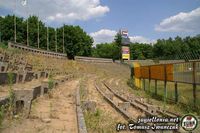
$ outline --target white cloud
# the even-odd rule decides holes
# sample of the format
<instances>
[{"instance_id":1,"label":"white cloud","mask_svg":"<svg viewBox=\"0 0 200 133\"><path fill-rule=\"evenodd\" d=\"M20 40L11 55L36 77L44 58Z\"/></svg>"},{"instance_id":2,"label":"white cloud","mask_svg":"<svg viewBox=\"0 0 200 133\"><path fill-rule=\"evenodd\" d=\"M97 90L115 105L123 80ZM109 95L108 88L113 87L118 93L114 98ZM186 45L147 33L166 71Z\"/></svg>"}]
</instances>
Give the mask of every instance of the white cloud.
<instances>
[{"instance_id":1,"label":"white cloud","mask_svg":"<svg viewBox=\"0 0 200 133\"><path fill-rule=\"evenodd\" d=\"M102 6L100 2L100 0L28 0L27 6L22 7L20 0L17 0L17 9L15 12L16 14L21 16L23 17L27 17L27 8L30 15L38 15L39 13L40 18L46 22L51 23L52 21L55 22L60 23L60 24L65 22L70 23L76 21L83 21L102 16L109 12L109 8L106 6ZM16 3L12 0L1 0L0 3L0 8L4 8L10 10L14 10L15 4Z\"/></svg>"},{"instance_id":2,"label":"white cloud","mask_svg":"<svg viewBox=\"0 0 200 133\"><path fill-rule=\"evenodd\" d=\"M117 33L116 31L107 29L102 29L96 32L90 33L90 36L93 37L94 41L94 44L104 43L108 42L112 42L113 41L115 36Z\"/></svg>"},{"instance_id":3,"label":"white cloud","mask_svg":"<svg viewBox=\"0 0 200 133\"><path fill-rule=\"evenodd\" d=\"M132 36L130 37L129 37L131 42L136 43L134 42L140 43L144 43L151 44L152 42L152 44L156 43L156 40L152 40L144 37L142 36Z\"/></svg>"},{"instance_id":4,"label":"white cloud","mask_svg":"<svg viewBox=\"0 0 200 133\"><path fill-rule=\"evenodd\" d=\"M160 24L155 26L155 30L157 31L164 32L199 32L200 30L200 7L196 9L186 13L185 12L181 12L178 14L174 16L172 16L161 21Z\"/></svg>"},{"instance_id":5,"label":"white cloud","mask_svg":"<svg viewBox=\"0 0 200 133\"><path fill-rule=\"evenodd\" d=\"M117 31L108 29L102 29L96 32L90 33L90 36L93 37L94 40L94 44L104 43L109 42L107 43L115 41L114 40L114 38L117 33ZM132 43L133 42L144 43L151 44L149 43L153 43L157 42L155 40L151 40L147 38L140 36L129 36L129 37Z\"/></svg>"}]
</instances>

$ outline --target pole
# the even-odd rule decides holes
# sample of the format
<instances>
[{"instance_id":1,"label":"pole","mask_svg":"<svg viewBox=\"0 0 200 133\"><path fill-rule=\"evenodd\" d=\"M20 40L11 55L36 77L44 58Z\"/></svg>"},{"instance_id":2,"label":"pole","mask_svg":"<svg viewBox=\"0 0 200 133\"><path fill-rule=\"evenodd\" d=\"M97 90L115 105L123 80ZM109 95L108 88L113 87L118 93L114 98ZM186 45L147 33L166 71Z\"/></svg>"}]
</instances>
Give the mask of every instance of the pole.
<instances>
[{"instance_id":1,"label":"pole","mask_svg":"<svg viewBox=\"0 0 200 133\"><path fill-rule=\"evenodd\" d=\"M64 30L65 24L63 27L63 54L64 52Z\"/></svg>"},{"instance_id":2,"label":"pole","mask_svg":"<svg viewBox=\"0 0 200 133\"><path fill-rule=\"evenodd\" d=\"M29 17L28 8L28 0L27 1L27 46L29 46L29 25L28 21Z\"/></svg>"},{"instance_id":3,"label":"pole","mask_svg":"<svg viewBox=\"0 0 200 133\"><path fill-rule=\"evenodd\" d=\"M56 53L57 51L57 29L55 29L55 43Z\"/></svg>"},{"instance_id":4,"label":"pole","mask_svg":"<svg viewBox=\"0 0 200 133\"><path fill-rule=\"evenodd\" d=\"M16 0L15 1L14 14L14 41L16 44L16 17L15 13L16 9Z\"/></svg>"},{"instance_id":5,"label":"pole","mask_svg":"<svg viewBox=\"0 0 200 133\"><path fill-rule=\"evenodd\" d=\"M157 95L157 80L155 80L155 95Z\"/></svg>"},{"instance_id":6,"label":"pole","mask_svg":"<svg viewBox=\"0 0 200 133\"><path fill-rule=\"evenodd\" d=\"M179 100L178 95L178 86L176 81L175 83L175 103L178 103L178 98Z\"/></svg>"},{"instance_id":7,"label":"pole","mask_svg":"<svg viewBox=\"0 0 200 133\"><path fill-rule=\"evenodd\" d=\"M196 85L196 62L193 62L192 67L193 65L193 101L195 108L196 106L196 105L197 99L196 101L197 97L196 92L197 94Z\"/></svg>"},{"instance_id":8,"label":"pole","mask_svg":"<svg viewBox=\"0 0 200 133\"><path fill-rule=\"evenodd\" d=\"M149 88L148 92L150 95L151 87L151 70L149 65L148 69L149 73L148 71L149 75L148 79L149 77Z\"/></svg>"},{"instance_id":9,"label":"pole","mask_svg":"<svg viewBox=\"0 0 200 133\"><path fill-rule=\"evenodd\" d=\"M38 34L37 38L38 44L38 50L40 46L40 41L39 36L40 38L39 29L40 31L39 26L39 14L38 16L38 23L37 27L38 25L37 30Z\"/></svg>"},{"instance_id":10,"label":"pole","mask_svg":"<svg viewBox=\"0 0 200 133\"><path fill-rule=\"evenodd\" d=\"M48 25L47 27L47 52L49 49L49 43L48 30Z\"/></svg>"},{"instance_id":11,"label":"pole","mask_svg":"<svg viewBox=\"0 0 200 133\"><path fill-rule=\"evenodd\" d=\"M166 65L164 65L164 111L166 109L167 95L167 74Z\"/></svg>"}]
</instances>

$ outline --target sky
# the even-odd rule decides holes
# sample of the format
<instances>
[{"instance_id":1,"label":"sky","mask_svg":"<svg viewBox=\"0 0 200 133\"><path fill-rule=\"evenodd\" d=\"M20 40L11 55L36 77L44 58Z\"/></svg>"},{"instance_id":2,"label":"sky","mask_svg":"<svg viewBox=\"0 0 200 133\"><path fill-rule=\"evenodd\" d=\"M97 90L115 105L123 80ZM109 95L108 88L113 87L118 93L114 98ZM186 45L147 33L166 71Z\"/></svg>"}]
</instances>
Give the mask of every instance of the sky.
<instances>
[{"instance_id":1,"label":"sky","mask_svg":"<svg viewBox=\"0 0 200 133\"><path fill-rule=\"evenodd\" d=\"M19 16L26 18L30 15L36 15L48 25L54 27L58 27L64 24L76 25L80 25L94 40L94 44L109 42L113 41L114 37L119 30L120 29L127 29L129 33L129 36L132 42L147 43L155 43L157 39L166 39L170 37L174 38L174 37L178 36L182 37L189 36L194 36L200 33L200 0L44 0L0 0L0 15L3 16L14 13ZM15 7L15 1L17 2Z\"/></svg>"}]
</instances>

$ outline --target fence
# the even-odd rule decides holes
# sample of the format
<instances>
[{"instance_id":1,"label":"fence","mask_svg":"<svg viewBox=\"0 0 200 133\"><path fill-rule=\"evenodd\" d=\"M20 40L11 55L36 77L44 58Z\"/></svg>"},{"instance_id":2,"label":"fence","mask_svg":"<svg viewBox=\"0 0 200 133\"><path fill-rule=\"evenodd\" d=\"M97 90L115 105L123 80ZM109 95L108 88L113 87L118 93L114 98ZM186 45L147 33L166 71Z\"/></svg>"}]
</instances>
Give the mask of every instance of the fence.
<instances>
[{"instance_id":1,"label":"fence","mask_svg":"<svg viewBox=\"0 0 200 133\"><path fill-rule=\"evenodd\" d=\"M135 83L136 87L141 88L155 94L155 95L159 95L172 101L181 103L188 104L200 107L200 85L200 73L200 62L198 61L194 61L190 62L182 62L167 64L158 64L145 66L141 66L139 62L135 63L134 64L134 73Z\"/></svg>"}]
</instances>

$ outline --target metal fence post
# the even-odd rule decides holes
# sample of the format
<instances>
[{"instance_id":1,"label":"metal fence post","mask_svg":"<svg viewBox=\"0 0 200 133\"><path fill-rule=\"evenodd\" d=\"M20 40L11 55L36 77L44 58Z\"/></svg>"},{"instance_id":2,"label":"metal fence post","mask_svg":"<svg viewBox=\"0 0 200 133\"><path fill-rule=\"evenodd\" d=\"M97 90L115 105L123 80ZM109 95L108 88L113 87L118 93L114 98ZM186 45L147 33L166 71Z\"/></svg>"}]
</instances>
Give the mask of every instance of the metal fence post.
<instances>
[{"instance_id":1,"label":"metal fence post","mask_svg":"<svg viewBox=\"0 0 200 133\"><path fill-rule=\"evenodd\" d=\"M167 71L166 73L167 69L166 71L166 65L164 65L164 101L166 104L167 94Z\"/></svg>"},{"instance_id":2,"label":"metal fence post","mask_svg":"<svg viewBox=\"0 0 200 133\"><path fill-rule=\"evenodd\" d=\"M196 62L193 62L193 101L195 107L196 105Z\"/></svg>"},{"instance_id":3,"label":"metal fence post","mask_svg":"<svg viewBox=\"0 0 200 133\"><path fill-rule=\"evenodd\" d=\"M155 80L155 95L157 95L157 80Z\"/></svg>"},{"instance_id":4,"label":"metal fence post","mask_svg":"<svg viewBox=\"0 0 200 133\"><path fill-rule=\"evenodd\" d=\"M149 73L149 87L148 91L150 94L151 86L151 78L150 74L151 76L150 66L148 67Z\"/></svg>"},{"instance_id":5,"label":"metal fence post","mask_svg":"<svg viewBox=\"0 0 200 133\"><path fill-rule=\"evenodd\" d=\"M143 86L144 92L146 90L145 85L145 79L143 77Z\"/></svg>"},{"instance_id":6,"label":"metal fence post","mask_svg":"<svg viewBox=\"0 0 200 133\"><path fill-rule=\"evenodd\" d=\"M177 82L175 82L175 102L178 103L178 90L177 86L178 86Z\"/></svg>"}]
</instances>

